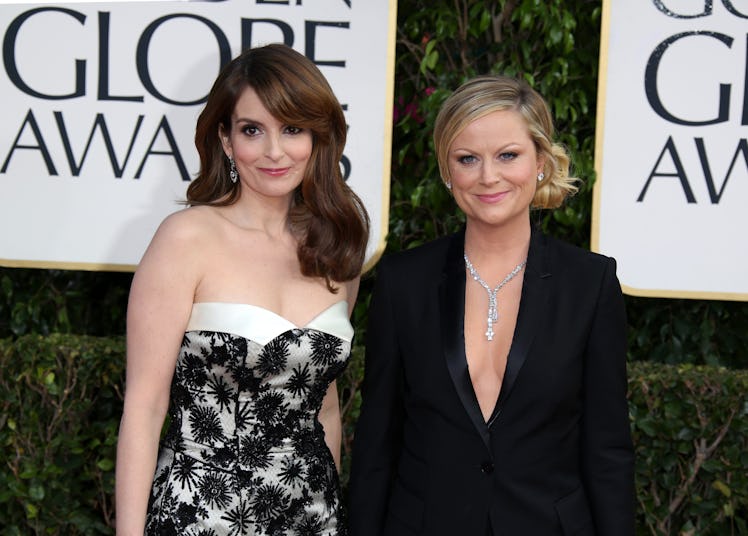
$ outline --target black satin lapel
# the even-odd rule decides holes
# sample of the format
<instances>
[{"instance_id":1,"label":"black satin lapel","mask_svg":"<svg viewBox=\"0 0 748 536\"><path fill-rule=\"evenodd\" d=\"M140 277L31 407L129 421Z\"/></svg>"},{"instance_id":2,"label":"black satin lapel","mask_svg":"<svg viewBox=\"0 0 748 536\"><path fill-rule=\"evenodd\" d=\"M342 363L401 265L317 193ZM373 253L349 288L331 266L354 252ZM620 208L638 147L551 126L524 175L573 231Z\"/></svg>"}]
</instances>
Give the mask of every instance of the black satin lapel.
<instances>
[{"instance_id":1,"label":"black satin lapel","mask_svg":"<svg viewBox=\"0 0 748 536\"><path fill-rule=\"evenodd\" d=\"M526 268L516 326L508 358L499 398L489 421L489 427L498 416L510 395L536 335L536 326L535 315L544 310L548 297L548 285L551 275L549 268L544 237L540 233L533 230Z\"/></svg>"},{"instance_id":2,"label":"black satin lapel","mask_svg":"<svg viewBox=\"0 0 748 536\"><path fill-rule=\"evenodd\" d=\"M447 255L443 278L440 287L440 307L441 333L447 366L457 392L465 409L487 447L489 443L488 428L484 420L470 379L465 352L464 335L465 270L463 258L464 242L464 233L459 233L453 237Z\"/></svg>"}]
</instances>

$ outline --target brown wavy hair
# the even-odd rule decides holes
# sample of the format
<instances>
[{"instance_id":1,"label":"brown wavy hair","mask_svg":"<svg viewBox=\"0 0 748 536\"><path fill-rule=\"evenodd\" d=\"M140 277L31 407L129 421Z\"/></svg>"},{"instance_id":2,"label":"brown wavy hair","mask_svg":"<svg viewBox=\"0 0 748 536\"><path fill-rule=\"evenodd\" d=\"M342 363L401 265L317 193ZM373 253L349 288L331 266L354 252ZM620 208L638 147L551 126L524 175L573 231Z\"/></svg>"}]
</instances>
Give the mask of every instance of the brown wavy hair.
<instances>
[{"instance_id":1,"label":"brown wavy hair","mask_svg":"<svg viewBox=\"0 0 748 536\"><path fill-rule=\"evenodd\" d=\"M252 88L270 114L283 123L306 129L312 133L312 151L301 182L294 193L289 216L289 226L298 243L297 253L303 276L324 277L330 291L335 291L331 281L350 281L361 274L369 232L369 218L363 203L343 179L340 164L346 139L347 127L342 108L325 78L311 60L286 45L273 44L246 50L223 68L213 85L196 125L195 143L200 159L200 171L187 190L187 204L192 205L226 206L238 201L240 183L232 183L229 177L229 164L220 142L219 131L231 131L231 117L238 99L247 87Z\"/></svg>"},{"instance_id":2,"label":"brown wavy hair","mask_svg":"<svg viewBox=\"0 0 748 536\"><path fill-rule=\"evenodd\" d=\"M451 181L448 164L449 149L453 141L468 124L493 112L504 110L515 110L524 118L538 155L544 158L544 179L538 183L532 203L533 208L557 208L570 195L576 193L579 179L570 176L570 159L565 148L554 141L554 128L552 118L547 104L540 94L522 80L500 75L487 75L476 77L462 84L443 104L437 116L433 134L439 169L444 182Z\"/></svg>"}]
</instances>

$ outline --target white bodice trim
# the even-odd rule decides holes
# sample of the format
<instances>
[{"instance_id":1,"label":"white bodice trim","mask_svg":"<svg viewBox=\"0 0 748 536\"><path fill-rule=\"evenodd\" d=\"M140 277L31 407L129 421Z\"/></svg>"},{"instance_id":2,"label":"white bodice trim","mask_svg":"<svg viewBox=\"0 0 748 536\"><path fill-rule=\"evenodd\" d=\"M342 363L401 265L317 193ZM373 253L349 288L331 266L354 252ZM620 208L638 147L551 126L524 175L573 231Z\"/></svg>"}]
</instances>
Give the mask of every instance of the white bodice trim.
<instances>
[{"instance_id":1,"label":"white bodice trim","mask_svg":"<svg viewBox=\"0 0 748 536\"><path fill-rule=\"evenodd\" d=\"M194 303L186 331L209 331L231 333L264 345L283 333L295 329L311 329L327 333L347 342L352 342L354 331L348 317L348 305L346 301L339 301L322 311L305 326L298 326L274 312L262 307L248 304L219 302L206 302Z\"/></svg>"}]
</instances>

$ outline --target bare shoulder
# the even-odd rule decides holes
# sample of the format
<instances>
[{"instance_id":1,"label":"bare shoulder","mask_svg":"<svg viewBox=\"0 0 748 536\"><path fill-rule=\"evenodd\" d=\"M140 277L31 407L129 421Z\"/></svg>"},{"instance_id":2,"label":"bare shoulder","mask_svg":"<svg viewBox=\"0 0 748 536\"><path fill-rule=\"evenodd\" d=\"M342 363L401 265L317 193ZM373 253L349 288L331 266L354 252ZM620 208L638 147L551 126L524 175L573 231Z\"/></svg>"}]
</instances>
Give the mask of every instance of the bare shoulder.
<instances>
[{"instance_id":1,"label":"bare shoulder","mask_svg":"<svg viewBox=\"0 0 748 536\"><path fill-rule=\"evenodd\" d=\"M153 270L170 272L172 277L176 276L178 272L191 271L194 275L201 271L201 258L205 256L205 248L210 244L211 218L209 212L192 208L186 208L170 215L161 222L143 256L136 272L152 272Z\"/></svg>"},{"instance_id":2,"label":"bare shoulder","mask_svg":"<svg viewBox=\"0 0 748 536\"><path fill-rule=\"evenodd\" d=\"M188 207L173 213L165 218L160 225L155 236L165 236L176 240L193 239L205 234L209 233L210 228L215 226L217 217L212 207Z\"/></svg>"},{"instance_id":3,"label":"bare shoulder","mask_svg":"<svg viewBox=\"0 0 748 536\"><path fill-rule=\"evenodd\" d=\"M215 215L211 214L210 207L190 207L178 211L166 217L161 223L156 231L146 254L151 253L153 249L181 250L185 253L191 250L196 251L207 243L217 224Z\"/></svg>"}]
</instances>

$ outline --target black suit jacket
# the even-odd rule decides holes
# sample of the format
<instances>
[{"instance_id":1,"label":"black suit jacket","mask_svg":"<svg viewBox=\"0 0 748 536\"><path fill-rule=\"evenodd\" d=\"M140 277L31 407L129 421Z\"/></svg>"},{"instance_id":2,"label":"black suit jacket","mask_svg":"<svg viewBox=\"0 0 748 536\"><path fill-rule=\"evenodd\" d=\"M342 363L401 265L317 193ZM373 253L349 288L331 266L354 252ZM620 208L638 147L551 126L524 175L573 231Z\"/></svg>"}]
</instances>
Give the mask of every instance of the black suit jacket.
<instances>
[{"instance_id":1,"label":"black suit jacket","mask_svg":"<svg viewBox=\"0 0 748 536\"><path fill-rule=\"evenodd\" d=\"M490 526L494 535L572 535L629 536L634 534L633 452L628 414L625 354L625 310L613 259L582 250L533 231L514 336L498 401L489 422L484 422L468 373L463 334L465 282L464 232L381 260L369 315L362 409L355 433L349 507L352 536L448 535L485 536Z\"/></svg>"}]
</instances>

